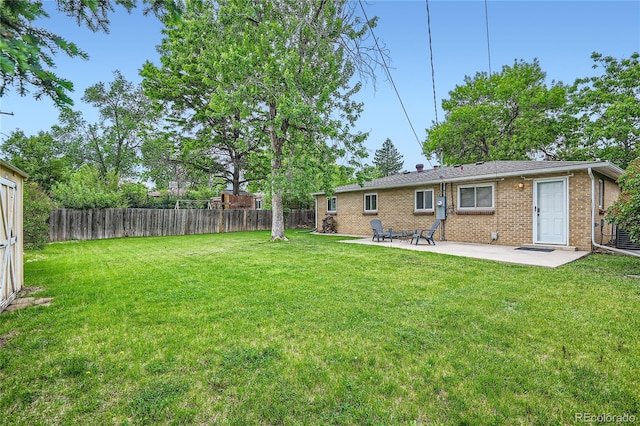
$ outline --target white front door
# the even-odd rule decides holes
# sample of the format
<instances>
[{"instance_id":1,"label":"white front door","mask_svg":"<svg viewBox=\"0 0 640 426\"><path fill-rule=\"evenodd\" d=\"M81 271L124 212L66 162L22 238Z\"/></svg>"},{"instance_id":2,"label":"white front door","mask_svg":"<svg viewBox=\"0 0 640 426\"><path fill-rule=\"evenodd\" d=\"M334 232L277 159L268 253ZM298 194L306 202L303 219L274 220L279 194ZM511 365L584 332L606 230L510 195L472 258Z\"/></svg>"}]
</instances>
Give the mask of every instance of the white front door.
<instances>
[{"instance_id":1,"label":"white front door","mask_svg":"<svg viewBox=\"0 0 640 426\"><path fill-rule=\"evenodd\" d=\"M534 187L534 243L566 245L568 238L567 234L568 226L568 211L567 178L554 179L536 180Z\"/></svg>"}]
</instances>

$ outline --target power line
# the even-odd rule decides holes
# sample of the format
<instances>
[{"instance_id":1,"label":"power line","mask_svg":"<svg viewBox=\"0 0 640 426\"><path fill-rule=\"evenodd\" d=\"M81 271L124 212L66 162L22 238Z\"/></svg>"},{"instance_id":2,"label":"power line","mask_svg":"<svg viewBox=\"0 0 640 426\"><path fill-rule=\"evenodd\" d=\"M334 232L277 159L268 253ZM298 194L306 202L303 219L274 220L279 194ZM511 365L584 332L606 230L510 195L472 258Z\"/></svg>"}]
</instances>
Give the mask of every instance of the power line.
<instances>
[{"instance_id":1,"label":"power line","mask_svg":"<svg viewBox=\"0 0 640 426\"><path fill-rule=\"evenodd\" d=\"M488 59L489 71L489 75L490 77L492 73L491 64L491 57L490 42L489 31L488 10L488 1L486 0L484 1L485 7L485 21L486 27L487 49Z\"/></svg>"},{"instance_id":2,"label":"power line","mask_svg":"<svg viewBox=\"0 0 640 426\"><path fill-rule=\"evenodd\" d=\"M429 0L426 0L427 19L427 23L429 44L430 58L431 72L433 93L433 97L435 117L435 122L437 126L438 123L437 98L436 93L435 78L435 74L433 56L432 40L431 29L430 13L429 4Z\"/></svg>"},{"instance_id":3,"label":"power line","mask_svg":"<svg viewBox=\"0 0 640 426\"><path fill-rule=\"evenodd\" d=\"M427 161L433 167L430 160L424 153L424 149L422 144L415 130L401 97L393 79L388 66L384 57L382 50L379 45L373 29L369 23L369 19L367 15L361 0L358 0L359 4L372 35L377 49L380 54L383 66L390 81L392 85L402 108L406 118L420 148Z\"/></svg>"}]
</instances>

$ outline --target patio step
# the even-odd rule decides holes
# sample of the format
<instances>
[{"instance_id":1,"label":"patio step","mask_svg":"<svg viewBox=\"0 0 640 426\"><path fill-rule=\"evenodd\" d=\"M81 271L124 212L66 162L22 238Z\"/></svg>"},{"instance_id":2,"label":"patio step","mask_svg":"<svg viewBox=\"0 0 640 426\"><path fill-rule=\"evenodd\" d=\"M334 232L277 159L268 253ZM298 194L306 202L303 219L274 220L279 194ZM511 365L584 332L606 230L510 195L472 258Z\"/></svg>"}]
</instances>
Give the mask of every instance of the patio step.
<instances>
[{"instance_id":1,"label":"patio step","mask_svg":"<svg viewBox=\"0 0 640 426\"><path fill-rule=\"evenodd\" d=\"M552 249L556 250L569 251L577 251L577 247L573 246L555 245L532 244L531 244L522 244L521 247L532 248Z\"/></svg>"}]
</instances>

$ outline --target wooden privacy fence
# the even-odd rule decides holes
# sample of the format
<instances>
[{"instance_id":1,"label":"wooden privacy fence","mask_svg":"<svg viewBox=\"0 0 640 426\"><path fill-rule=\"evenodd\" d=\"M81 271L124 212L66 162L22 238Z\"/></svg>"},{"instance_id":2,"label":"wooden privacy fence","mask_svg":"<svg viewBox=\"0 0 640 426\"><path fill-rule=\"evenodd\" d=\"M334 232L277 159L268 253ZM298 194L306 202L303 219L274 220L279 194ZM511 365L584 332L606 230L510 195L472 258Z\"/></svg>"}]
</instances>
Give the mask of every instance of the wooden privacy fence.
<instances>
[{"instance_id":1,"label":"wooden privacy fence","mask_svg":"<svg viewBox=\"0 0 640 426\"><path fill-rule=\"evenodd\" d=\"M182 210L170 209L91 209L87 210L65 209L57 209L51 213L49 221L49 241L87 240L126 237L183 235L262 230L271 229L272 212L268 210L186 209ZM286 228L313 227L315 222L314 210L292 210L287 217Z\"/></svg>"}]
</instances>

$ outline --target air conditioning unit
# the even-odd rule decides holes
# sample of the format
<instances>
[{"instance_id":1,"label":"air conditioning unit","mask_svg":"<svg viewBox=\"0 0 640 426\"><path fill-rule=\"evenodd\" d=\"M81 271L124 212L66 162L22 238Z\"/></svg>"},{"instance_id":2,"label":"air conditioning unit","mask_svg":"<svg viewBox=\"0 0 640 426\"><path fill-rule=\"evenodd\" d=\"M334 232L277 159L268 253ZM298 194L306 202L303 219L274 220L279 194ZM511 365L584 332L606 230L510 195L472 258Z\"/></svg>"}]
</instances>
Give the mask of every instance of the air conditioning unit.
<instances>
[{"instance_id":1,"label":"air conditioning unit","mask_svg":"<svg viewBox=\"0 0 640 426\"><path fill-rule=\"evenodd\" d=\"M628 250L640 250L640 243L633 242L630 238L628 232L620 227L616 227L616 248Z\"/></svg>"}]
</instances>

